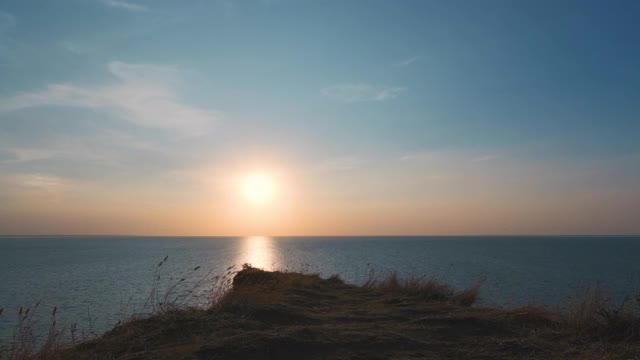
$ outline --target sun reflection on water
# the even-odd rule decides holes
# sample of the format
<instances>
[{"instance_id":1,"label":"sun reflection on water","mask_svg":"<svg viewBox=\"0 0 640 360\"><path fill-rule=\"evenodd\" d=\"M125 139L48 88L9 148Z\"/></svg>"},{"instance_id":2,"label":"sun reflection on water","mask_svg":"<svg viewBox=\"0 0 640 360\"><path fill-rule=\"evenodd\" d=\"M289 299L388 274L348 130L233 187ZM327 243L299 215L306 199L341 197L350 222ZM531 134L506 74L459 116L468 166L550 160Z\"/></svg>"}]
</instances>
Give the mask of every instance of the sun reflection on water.
<instances>
[{"instance_id":1,"label":"sun reflection on water","mask_svg":"<svg viewBox=\"0 0 640 360\"><path fill-rule=\"evenodd\" d=\"M241 264L248 263L254 267L261 268L265 270L274 270L276 260L273 239L269 237L259 236L251 236L242 239L242 243L240 251L239 263Z\"/></svg>"}]
</instances>

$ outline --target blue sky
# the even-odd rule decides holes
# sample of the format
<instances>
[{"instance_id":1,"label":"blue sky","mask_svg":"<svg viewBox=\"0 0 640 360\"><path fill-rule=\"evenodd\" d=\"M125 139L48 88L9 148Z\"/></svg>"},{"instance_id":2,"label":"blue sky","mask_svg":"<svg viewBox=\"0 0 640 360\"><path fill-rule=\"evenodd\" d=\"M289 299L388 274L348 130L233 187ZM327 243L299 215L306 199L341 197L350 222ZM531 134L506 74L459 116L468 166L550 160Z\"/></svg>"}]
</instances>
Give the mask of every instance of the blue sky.
<instances>
[{"instance_id":1,"label":"blue sky","mask_svg":"<svg viewBox=\"0 0 640 360\"><path fill-rule=\"evenodd\" d=\"M0 2L0 185L0 233L273 234L378 234L639 233L640 225L632 214L640 207L640 89L639 2L630 1L321 1L299 0L141 1L98 0L58 1L5 1ZM281 191L273 209L251 210L252 218L227 216L237 206L228 179L257 170L270 172Z\"/></svg>"}]
</instances>

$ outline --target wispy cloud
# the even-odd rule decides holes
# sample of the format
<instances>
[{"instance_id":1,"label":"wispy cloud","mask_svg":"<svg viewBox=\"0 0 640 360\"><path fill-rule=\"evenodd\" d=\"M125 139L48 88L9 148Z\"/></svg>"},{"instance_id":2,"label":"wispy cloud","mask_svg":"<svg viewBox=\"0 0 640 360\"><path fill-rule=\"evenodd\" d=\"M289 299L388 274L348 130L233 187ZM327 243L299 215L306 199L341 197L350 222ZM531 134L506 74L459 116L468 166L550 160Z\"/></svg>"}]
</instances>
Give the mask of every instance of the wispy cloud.
<instances>
[{"instance_id":1,"label":"wispy cloud","mask_svg":"<svg viewBox=\"0 0 640 360\"><path fill-rule=\"evenodd\" d=\"M60 200L65 191L69 189L69 184L67 180L63 178L55 176L37 173L18 173L14 174L0 174L0 184L3 190L8 188L8 192L0 193L0 196L10 199L12 198L21 202L28 200L44 200L53 201Z\"/></svg>"},{"instance_id":2,"label":"wispy cloud","mask_svg":"<svg viewBox=\"0 0 640 360\"><path fill-rule=\"evenodd\" d=\"M401 161L439 161L439 159L447 158L450 164L456 163L459 164L469 164L493 161L504 157L499 153L475 154L463 151L433 151L426 151L406 152L399 155L397 159Z\"/></svg>"},{"instance_id":3,"label":"wispy cloud","mask_svg":"<svg viewBox=\"0 0 640 360\"><path fill-rule=\"evenodd\" d=\"M8 149L0 149L0 154L5 153L8 155L0 157L0 164L22 163L31 161L47 159L53 156L54 152L47 150L43 149L23 148L12 148Z\"/></svg>"},{"instance_id":4,"label":"wispy cloud","mask_svg":"<svg viewBox=\"0 0 640 360\"><path fill-rule=\"evenodd\" d=\"M397 62L393 64L393 66L398 67L405 67L410 65L414 63L421 58L419 57L421 56L415 56L413 57L407 58L403 60Z\"/></svg>"},{"instance_id":5,"label":"wispy cloud","mask_svg":"<svg viewBox=\"0 0 640 360\"><path fill-rule=\"evenodd\" d=\"M44 89L20 94L10 97L0 98L0 112L8 112L35 107L50 106L83 108L109 111L121 118L139 126L145 127L171 129L185 135L195 135L203 133L215 122L217 113L213 111L198 108L182 103L172 88L172 83L180 76L176 67L145 64L129 64L115 61L108 65L109 72L117 79L114 84L95 87L82 86L73 84L51 84Z\"/></svg>"},{"instance_id":6,"label":"wispy cloud","mask_svg":"<svg viewBox=\"0 0 640 360\"><path fill-rule=\"evenodd\" d=\"M86 54L90 52L89 48L85 46L82 46L75 42L71 41L63 41L59 43L59 46L72 53L80 55Z\"/></svg>"},{"instance_id":7,"label":"wispy cloud","mask_svg":"<svg viewBox=\"0 0 640 360\"><path fill-rule=\"evenodd\" d=\"M382 101L396 98L407 89L403 87L376 86L363 83L346 83L344 84L336 84L325 88L321 90L322 95L334 100L350 103L368 101Z\"/></svg>"},{"instance_id":8,"label":"wispy cloud","mask_svg":"<svg viewBox=\"0 0 640 360\"><path fill-rule=\"evenodd\" d=\"M435 152L428 152L424 151L422 152L410 152L404 153L399 156L399 160L403 161L424 160L432 159L434 156Z\"/></svg>"},{"instance_id":9,"label":"wispy cloud","mask_svg":"<svg viewBox=\"0 0 640 360\"><path fill-rule=\"evenodd\" d=\"M110 7L122 9L135 12L142 12L149 11L149 8L146 6L126 1L118 0L102 0L102 3Z\"/></svg>"}]
</instances>

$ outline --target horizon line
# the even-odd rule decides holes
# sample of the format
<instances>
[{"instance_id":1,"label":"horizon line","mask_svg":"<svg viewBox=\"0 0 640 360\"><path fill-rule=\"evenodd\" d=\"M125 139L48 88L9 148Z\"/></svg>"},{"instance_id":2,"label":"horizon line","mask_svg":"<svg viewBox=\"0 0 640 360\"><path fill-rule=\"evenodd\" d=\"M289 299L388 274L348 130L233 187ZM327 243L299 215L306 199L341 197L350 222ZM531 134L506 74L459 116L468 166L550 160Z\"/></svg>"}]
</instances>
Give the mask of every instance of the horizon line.
<instances>
[{"instance_id":1,"label":"horizon line","mask_svg":"<svg viewBox=\"0 0 640 360\"><path fill-rule=\"evenodd\" d=\"M312 235L252 235L162 235L120 234L0 234L0 237L145 237L168 238L235 238L258 237L283 238L302 237L329 237L333 238L344 237L635 237L640 236L640 233L618 234L606 234L601 234L352 234Z\"/></svg>"}]
</instances>

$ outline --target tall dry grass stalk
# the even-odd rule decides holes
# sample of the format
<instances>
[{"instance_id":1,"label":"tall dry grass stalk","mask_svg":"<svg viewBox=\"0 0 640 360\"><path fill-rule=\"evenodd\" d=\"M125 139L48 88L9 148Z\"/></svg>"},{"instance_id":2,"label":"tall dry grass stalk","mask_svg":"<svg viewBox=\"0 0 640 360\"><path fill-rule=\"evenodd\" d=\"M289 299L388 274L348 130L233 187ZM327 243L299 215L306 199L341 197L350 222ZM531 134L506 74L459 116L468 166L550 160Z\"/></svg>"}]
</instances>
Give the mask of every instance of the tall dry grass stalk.
<instances>
[{"instance_id":1,"label":"tall dry grass stalk","mask_svg":"<svg viewBox=\"0 0 640 360\"><path fill-rule=\"evenodd\" d=\"M23 360L39 358L44 359L50 354L60 348L62 336L64 332L60 327L56 318L57 311L57 307L54 307L50 316L49 325L46 332L42 334L37 331L38 327L38 322L36 314L40 306L41 302L37 302L33 307L20 307L17 314L17 323L12 336L8 343L4 344L0 344L0 360ZM0 311L1 317L4 311Z\"/></svg>"},{"instance_id":2,"label":"tall dry grass stalk","mask_svg":"<svg viewBox=\"0 0 640 360\"><path fill-rule=\"evenodd\" d=\"M168 274L163 271L163 267L170 257L166 257L156 265L148 295L140 308L132 310L129 316L124 317L117 325L122 325L130 321L151 316L159 316L181 310L190 309L210 309L230 287L233 277L237 271L235 266L228 266L221 275L215 275L216 268L206 270L201 266L197 266L181 274Z\"/></svg>"},{"instance_id":3,"label":"tall dry grass stalk","mask_svg":"<svg viewBox=\"0 0 640 360\"><path fill-rule=\"evenodd\" d=\"M640 294L634 297L625 297L621 303L617 305L608 297L599 284L599 283L584 285L563 315L562 325L580 337L591 337L621 339L627 340L632 339L640 339Z\"/></svg>"},{"instance_id":4,"label":"tall dry grass stalk","mask_svg":"<svg viewBox=\"0 0 640 360\"><path fill-rule=\"evenodd\" d=\"M162 270L170 257L166 256L155 268L149 291L140 308L131 310L128 315L122 314L121 319L114 327L124 326L128 323L145 317L162 316L177 311L191 309L208 309L214 306L231 286L233 277L237 271L235 266L228 266L222 275L214 275L215 268L204 272L202 266L197 266L177 276L168 276ZM94 327L92 314L88 309L88 329L79 329L77 322L73 322L68 327L58 321L58 308L54 307L48 319L48 326L43 327L40 320L35 317L36 311L40 308L41 302L37 302L33 307L21 307L18 311L15 328L10 340L6 343L0 342L0 360L45 360L54 352L64 346L79 344L99 336L99 332ZM4 308L0 308L0 316L6 316ZM132 302L131 297L127 306Z\"/></svg>"},{"instance_id":5,"label":"tall dry grass stalk","mask_svg":"<svg viewBox=\"0 0 640 360\"><path fill-rule=\"evenodd\" d=\"M429 301L447 301L464 306L471 306L476 302L479 296L481 288L484 282L484 278L480 279L472 286L461 291L456 291L448 284L436 278L423 276L417 277L400 278L396 272L391 272L387 276L380 278L377 277L373 268L371 268L367 279L361 287L383 293L405 295L416 297Z\"/></svg>"}]
</instances>

